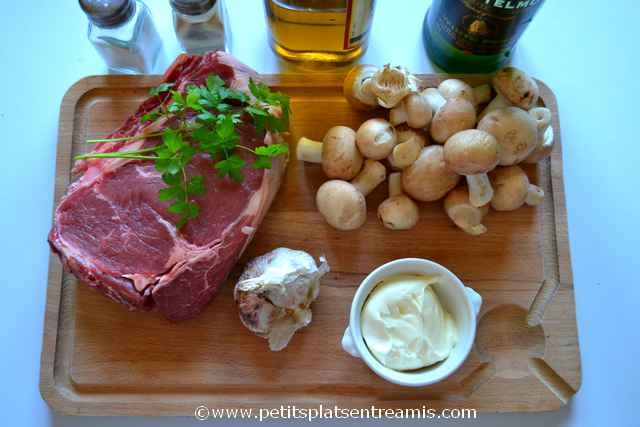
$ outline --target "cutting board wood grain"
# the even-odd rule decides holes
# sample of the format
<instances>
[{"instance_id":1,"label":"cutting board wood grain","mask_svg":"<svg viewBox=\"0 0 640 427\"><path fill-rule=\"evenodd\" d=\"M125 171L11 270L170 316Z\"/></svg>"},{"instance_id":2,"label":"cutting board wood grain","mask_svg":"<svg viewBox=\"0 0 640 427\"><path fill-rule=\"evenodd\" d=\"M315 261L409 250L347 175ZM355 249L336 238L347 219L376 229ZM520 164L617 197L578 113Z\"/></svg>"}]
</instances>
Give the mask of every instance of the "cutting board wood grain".
<instances>
[{"instance_id":1,"label":"cutting board wood grain","mask_svg":"<svg viewBox=\"0 0 640 427\"><path fill-rule=\"evenodd\" d=\"M408 232L395 232L385 229L376 218L376 207L387 196L383 185L368 197L368 221L360 230L342 233L327 226L314 208L314 193L324 179L320 166L290 161L284 182L266 218L222 291L198 318L173 324L154 312L130 312L82 284L64 270L54 254L50 260L40 382L42 396L55 409L66 414L93 415L191 415L196 406L269 408L287 404L306 406L339 404L348 407L462 407L494 412L554 410L566 403L580 386L581 375L562 176L560 130L555 97L547 86L540 82L543 102L553 110L553 125L557 142L551 158L525 168L530 178L546 191L544 203L536 208L526 207L513 212L491 212L484 222L489 231L484 236L472 237L455 228L443 212L442 202L421 203L419 226ZM346 354L340 347L352 296L362 278L379 264L401 257L425 257L448 267L484 297L475 345L465 364L452 376L438 385L413 389L390 384L375 376L361 361ZM328 257L332 270L322 282L320 297L313 305L313 324L297 333L285 351L270 353L266 341L251 334L240 324L232 297L233 283L246 261L281 245ZM55 185L56 205L72 180L72 157L85 150L84 139L103 136L119 125L160 81L159 76L96 76L83 79L72 87L62 101ZM265 82L292 97L291 140L292 150L301 135L320 140L329 127L340 124L355 128L367 118L384 115L384 110L365 114L351 109L341 95L342 75L264 75ZM422 75L424 86L436 86L445 76ZM473 85L488 81L486 76L464 77Z\"/></svg>"}]
</instances>

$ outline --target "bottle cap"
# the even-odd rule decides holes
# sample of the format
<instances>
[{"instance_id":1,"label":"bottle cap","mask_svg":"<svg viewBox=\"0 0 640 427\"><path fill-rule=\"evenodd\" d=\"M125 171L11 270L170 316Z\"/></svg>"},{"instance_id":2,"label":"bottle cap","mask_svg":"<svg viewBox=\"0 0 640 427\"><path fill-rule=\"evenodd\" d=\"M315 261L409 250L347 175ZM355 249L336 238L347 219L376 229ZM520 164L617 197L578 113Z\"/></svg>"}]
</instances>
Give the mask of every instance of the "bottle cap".
<instances>
[{"instance_id":1,"label":"bottle cap","mask_svg":"<svg viewBox=\"0 0 640 427\"><path fill-rule=\"evenodd\" d=\"M209 11L215 4L217 0L170 0L171 5L174 10L182 14L187 15L198 15L203 14Z\"/></svg>"},{"instance_id":2,"label":"bottle cap","mask_svg":"<svg viewBox=\"0 0 640 427\"><path fill-rule=\"evenodd\" d=\"M132 0L79 0L80 6L92 23L100 27L108 28L116 26L128 20L133 14L135 10L135 2Z\"/></svg>"}]
</instances>

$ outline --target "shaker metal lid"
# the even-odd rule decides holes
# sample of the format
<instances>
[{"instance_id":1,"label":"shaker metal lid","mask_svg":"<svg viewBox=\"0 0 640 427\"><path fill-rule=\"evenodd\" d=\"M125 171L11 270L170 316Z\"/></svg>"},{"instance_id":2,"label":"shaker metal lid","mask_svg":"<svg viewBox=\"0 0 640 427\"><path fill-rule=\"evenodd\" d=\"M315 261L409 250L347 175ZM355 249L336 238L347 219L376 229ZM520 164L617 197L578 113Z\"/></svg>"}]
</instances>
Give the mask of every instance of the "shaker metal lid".
<instances>
[{"instance_id":1,"label":"shaker metal lid","mask_svg":"<svg viewBox=\"0 0 640 427\"><path fill-rule=\"evenodd\" d=\"M91 22L100 27L113 27L127 21L133 14L135 10L135 2L132 0L79 0L80 6Z\"/></svg>"},{"instance_id":2,"label":"shaker metal lid","mask_svg":"<svg viewBox=\"0 0 640 427\"><path fill-rule=\"evenodd\" d=\"M187 15L199 15L208 12L215 4L217 0L170 0L171 5L173 9L182 14Z\"/></svg>"}]
</instances>

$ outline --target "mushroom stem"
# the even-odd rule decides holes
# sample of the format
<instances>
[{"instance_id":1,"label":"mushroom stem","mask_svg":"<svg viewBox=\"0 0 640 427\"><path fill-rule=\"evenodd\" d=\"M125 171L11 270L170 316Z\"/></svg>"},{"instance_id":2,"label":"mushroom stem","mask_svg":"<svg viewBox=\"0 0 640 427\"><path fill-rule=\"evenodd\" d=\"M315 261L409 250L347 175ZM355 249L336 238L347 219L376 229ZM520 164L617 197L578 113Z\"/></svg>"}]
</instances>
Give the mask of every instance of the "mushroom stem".
<instances>
[{"instance_id":1,"label":"mushroom stem","mask_svg":"<svg viewBox=\"0 0 640 427\"><path fill-rule=\"evenodd\" d=\"M424 147L425 143L424 138L422 138L418 135L411 135L408 139L396 145L388 158L389 162L394 169L403 169L411 165L418 157L422 148Z\"/></svg>"},{"instance_id":2,"label":"mushroom stem","mask_svg":"<svg viewBox=\"0 0 640 427\"><path fill-rule=\"evenodd\" d=\"M431 107L432 113L434 114L445 104L446 100L442 94L435 88L427 88L421 92L421 95L424 96L428 103Z\"/></svg>"},{"instance_id":3,"label":"mushroom stem","mask_svg":"<svg viewBox=\"0 0 640 427\"><path fill-rule=\"evenodd\" d=\"M451 207L448 213L453 222L461 229L467 233L474 236L486 233L487 229L483 224L473 224L473 223L478 215L471 206L465 205Z\"/></svg>"},{"instance_id":4,"label":"mushroom stem","mask_svg":"<svg viewBox=\"0 0 640 427\"><path fill-rule=\"evenodd\" d=\"M472 88L473 90L474 98L476 105L487 103L491 100L491 88L489 84L484 84Z\"/></svg>"},{"instance_id":5,"label":"mushroom stem","mask_svg":"<svg viewBox=\"0 0 640 427\"><path fill-rule=\"evenodd\" d=\"M378 161L367 159L364 163L364 167L360 173L351 181L351 184L365 196L369 194L381 183L386 179L386 169L384 165Z\"/></svg>"},{"instance_id":6,"label":"mushroom stem","mask_svg":"<svg viewBox=\"0 0 640 427\"><path fill-rule=\"evenodd\" d=\"M323 145L322 142L316 141L305 137L301 137L298 141L296 152L297 159L301 161L313 163L322 163L322 149Z\"/></svg>"},{"instance_id":7,"label":"mushroom stem","mask_svg":"<svg viewBox=\"0 0 640 427\"><path fill-rule=\"evenodd\" d=\"M536 122L537 128L537 143L536 147L533 151L524 161L526 163L536 163L541 160L550 155L553 148L554 138L553 130L550 125L551 123L551 111L547 108L541 107L537 107L529 110L529 114L533 117Z\"/></svg>"},{"instance_id":8,"label":"mushroom stem","mask_svg":"<svg viewBox=\"0 0 640 427\"><path fill-rule=\"evenodd\" d=\"M470 204L469 193L465 187L458 187L451 191L445 199L444 204L445 211L451 220L462 230L471 235L479 235L485 233L488 229L481 223L489 210L488 206L476 207Z\"/></svg>"},{"instance_id":9,"label":"mushroom stem","mask_svg":"<svg viewBox=\"0 0 640 427\"><path fill-rule=\"evenodd\" d=\"M536 185L529 184L525 200L526 205L535 206L539 204L543 201L544 197L544 190Z\"/></svg>"},{"instance_id":10,"label":"mushroom stem","mask_svg":"<svg viewBox=\"0 0 640 427\"><path fill-rule=\"evenodd\" d=\"M401 174L400 172L390 173L388 181L389 197L398 196L403 194L402 187Z\"/></svg>"},{"instance_id":11,"label":"mushroom stem","mask_svg":"<svg viewBox=\"0 0 640 427\"><path fill-rule=\"evenodd\" d=\"M480 114L478 118L478 121L482 120L482 118L492 111L512 106L512 104L504 97L498 93L485 108Z\"/></svg>"},{"instance_id":12,"label":"mushroom stem","mask_svg":"<svg viewBox=\"0 0 640 427\"><path fill-rule=\"evenodd\" d=\"M549 126L546 130L542 136L542 140L538 142L538 145L534 151L522 162L530 164L533 163L537 163L541 160L547 157L551 154L554 146L554 133L553 128Z\"/></svg>"},{"instance_id":13,"label":"mushroom stem","mask_svg":"<svg viewBox=\"0 0 640 427\"><path fill-rule=\"evenodd\" d=\"M485 205L490 202L493 197L494 192L489 179L486 173L479 173L481 174L470 175L466 175L466 178L469 189L469 195L470 203L475 207L480 207Z\"/></svg>"},{"instance_id":14,"label":"mushroom stem","mask_svg":"<svg viewBox=\"0 0 640 427\"><path fill-rule=\"evenodd\" d=\"M542 107L537 107L529 110L529 114L533 117L536 122L538 133L539 136L544 134L547 129L550 125L551 121L551 112L548 108Z\"/></svg>"}]
</instances>

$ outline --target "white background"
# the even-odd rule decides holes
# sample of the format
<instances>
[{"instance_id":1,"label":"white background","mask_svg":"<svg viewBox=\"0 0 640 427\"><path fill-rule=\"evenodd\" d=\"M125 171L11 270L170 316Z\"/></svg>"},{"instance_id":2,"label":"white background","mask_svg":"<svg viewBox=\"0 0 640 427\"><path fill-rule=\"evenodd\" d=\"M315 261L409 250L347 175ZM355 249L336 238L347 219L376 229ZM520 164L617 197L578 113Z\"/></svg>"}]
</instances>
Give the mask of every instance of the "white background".
<instances>
[{"instance_id":1,"label":"white background","mask_svg":"<svg viewBox=\"0 0 640 427\"><path fill-rule=\"evenodd\" d=\"M548 0L523 37L513 62L548 83L558 97L562 127L565 179L583 372L583 386L570 404L558 412L538 414L481 415L476 424L490 426L640 426L638 358L640 354L639 225L640 102L639 63L639 3L631 0L606 1ZM59 103L68 87L82 76L105 73L103 64L85 37L87 22L76 1L0 1L0 201L0 272L0 326L0 426L176 426L203 425L189 418L148 419L63 417L51 412L37 391L48 255L46 236L50 225ZM417 73L433 70L424 53L420 31L429 0L379 0L366 62L404 64ZM229 0L229 6L234 39L233 54L260 72L277 72L284 68L267 47L262 0ZM178 54L167 0L147 0L164 41L167 59ZM457 425L465 422L440 421L432 425Z\"/></svg>"}]
</instances>

